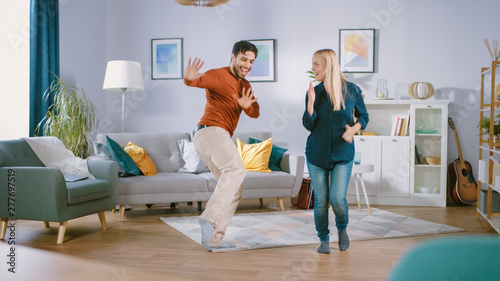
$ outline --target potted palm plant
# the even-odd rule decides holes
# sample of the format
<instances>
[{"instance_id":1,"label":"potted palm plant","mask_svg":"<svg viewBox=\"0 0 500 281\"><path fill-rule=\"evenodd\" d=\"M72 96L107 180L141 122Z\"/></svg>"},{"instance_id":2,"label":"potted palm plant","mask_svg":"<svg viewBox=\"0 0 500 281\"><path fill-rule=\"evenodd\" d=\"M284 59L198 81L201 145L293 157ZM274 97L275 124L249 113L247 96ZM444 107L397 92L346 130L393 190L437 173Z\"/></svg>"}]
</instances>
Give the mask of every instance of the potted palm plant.
<instances>
[{"instance_id":1,"label":"potted palm plant","mask_svg":"<svg viewBox=\"0 0 500 281\"><path fill-rule=\"evenodd\" d=\"M479 124L477 126L478 130L479 128L483 134L488 135L490 134L490 127L491 121L489 117L485 117L483 116L480 120ZM496 116L495 115L494 120L498 120L494 123L493 130L493 142L496 143L500 142L500 114Z\"/></svg>"},{"instance_id":2,"label":"potted palm plant","mask_svg":"<svg viewBox=\"0 0 500 281\"><path fill-rule=\"evenodd\" d=\"M54 99L54 104L50 106L45 116L38 125L36 129L37 133L41 128L44 136L53 136L58 138L65 144L66 148L72 151L76 157L86 158L91 154L92 149L88 141L88 137L93 129L97 129L97 119L96 108L92 102L86 95L83 89L79 90L74 87L68 88L57 76L56 79L44 93L44 98L48 99L52 95Z\"/></svg>"}]
</instances>

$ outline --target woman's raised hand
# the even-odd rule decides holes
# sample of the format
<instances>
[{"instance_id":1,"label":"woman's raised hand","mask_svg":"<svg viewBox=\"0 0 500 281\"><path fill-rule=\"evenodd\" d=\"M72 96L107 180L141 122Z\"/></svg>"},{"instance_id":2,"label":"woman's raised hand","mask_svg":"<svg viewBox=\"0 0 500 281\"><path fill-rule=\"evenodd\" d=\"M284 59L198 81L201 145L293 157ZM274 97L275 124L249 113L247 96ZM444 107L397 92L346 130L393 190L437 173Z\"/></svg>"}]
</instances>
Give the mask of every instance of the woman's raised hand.
<instances>
[{"instance_id":1,"label":"woman's raised hand","mask_svg":"<svg viewBox=\"0 0 500 281\"><path fill-rule=\"evenodd\" d=\"M311 80L308 92L308 101L307 108L309 115L311 115L312 116L314 111L315 93L313 83Z\"/></svg>"}]
</instances>

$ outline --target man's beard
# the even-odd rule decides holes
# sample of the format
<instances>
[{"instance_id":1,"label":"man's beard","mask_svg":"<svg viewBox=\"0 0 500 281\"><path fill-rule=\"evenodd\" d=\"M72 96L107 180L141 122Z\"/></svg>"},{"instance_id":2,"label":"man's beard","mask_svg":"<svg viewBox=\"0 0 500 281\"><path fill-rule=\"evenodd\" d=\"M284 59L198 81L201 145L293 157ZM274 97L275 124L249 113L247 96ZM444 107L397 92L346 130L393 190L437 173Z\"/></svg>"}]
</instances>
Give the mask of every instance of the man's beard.
<instances>
[{"instance_id":1,"label":"man's beard","mask_svg":"<svg viewBox=\"0 0 500 281\"><path fill-rule=\"evenodd\" d=\"M243 79L247 76L240 76L240 73L238 68L236 64L234 64L233 67L233 71L236 76L242 79Z\"/></svg>"}]
</instances>

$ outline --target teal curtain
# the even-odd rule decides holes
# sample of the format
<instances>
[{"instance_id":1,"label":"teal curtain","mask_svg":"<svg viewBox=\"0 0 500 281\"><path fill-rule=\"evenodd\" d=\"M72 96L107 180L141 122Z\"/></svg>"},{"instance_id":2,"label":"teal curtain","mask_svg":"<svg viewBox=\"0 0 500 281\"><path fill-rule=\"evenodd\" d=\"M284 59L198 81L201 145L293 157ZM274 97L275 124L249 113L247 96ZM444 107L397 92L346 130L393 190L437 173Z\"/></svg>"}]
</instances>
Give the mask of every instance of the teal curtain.
<instances>
[{"instance_id":1,"label":"teal curtain","mask_svg":"<svg viewBox=\"0 0 500 281\"><path fill-rule=\"evenodd\" d=\"M31 0L30 5L30 118L29 135L33 137L37 125L42 120L50 106L53 104L53 99L46 99L42 96L46 90L59 74L59 14L58 0ZM42 130L36 135L43 135Z\"/></svg>"}]
</instances>

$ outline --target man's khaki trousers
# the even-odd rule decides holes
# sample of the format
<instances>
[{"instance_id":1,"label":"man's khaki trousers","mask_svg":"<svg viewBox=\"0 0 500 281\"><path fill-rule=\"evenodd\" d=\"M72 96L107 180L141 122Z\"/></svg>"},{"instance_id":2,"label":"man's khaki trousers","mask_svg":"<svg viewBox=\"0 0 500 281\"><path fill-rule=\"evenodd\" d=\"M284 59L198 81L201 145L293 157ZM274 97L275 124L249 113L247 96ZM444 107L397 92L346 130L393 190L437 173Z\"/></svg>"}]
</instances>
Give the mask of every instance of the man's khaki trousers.
<instances>
[{"instance_id":1,"label":"man's khaki trousers","mask_svg":"<svg viewBox=\"0 0 500 281\"><path fill-rule=\"evenodd\" d=\"M194 144L197 152L217 180L217 184L211 197L207 203L204 211L200 217L212 223L215 229L209 244L210 247L215 247L221 244L228 225L235 212L242 195L243 188L242 183L245 177L246 171L237 148L231 137L227 131L219 127L211 126L196 131L194 137Z\"/></svg>"}]
</instances>

